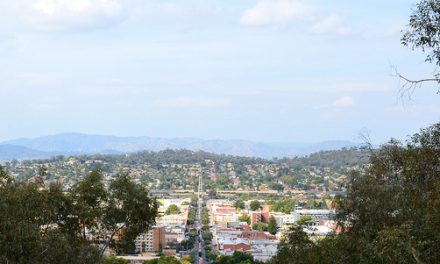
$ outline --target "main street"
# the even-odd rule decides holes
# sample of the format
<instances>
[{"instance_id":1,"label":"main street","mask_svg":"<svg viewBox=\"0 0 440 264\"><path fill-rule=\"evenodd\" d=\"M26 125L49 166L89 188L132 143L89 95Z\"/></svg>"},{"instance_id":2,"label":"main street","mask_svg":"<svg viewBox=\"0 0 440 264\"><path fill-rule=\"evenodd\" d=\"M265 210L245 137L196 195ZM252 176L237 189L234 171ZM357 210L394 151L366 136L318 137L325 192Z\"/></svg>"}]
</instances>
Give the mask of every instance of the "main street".
<instances>
[{"instance_id":1,"label":"main street","mask_svg":"<svg viewBox=\"0 0 440 264\"><path fill-rule=\"evenodd\" d=\"M202 234L201 214L203 203L204 203L202 193L203 188L202 181L202 177L200 174L199 178L198 189L198 198L196 220L195 222L198 235L196 237L194 247L194 252L195 260L194 264L203 264L207 263L206 259L205 244Z\"/></svg>"}]
</instances>

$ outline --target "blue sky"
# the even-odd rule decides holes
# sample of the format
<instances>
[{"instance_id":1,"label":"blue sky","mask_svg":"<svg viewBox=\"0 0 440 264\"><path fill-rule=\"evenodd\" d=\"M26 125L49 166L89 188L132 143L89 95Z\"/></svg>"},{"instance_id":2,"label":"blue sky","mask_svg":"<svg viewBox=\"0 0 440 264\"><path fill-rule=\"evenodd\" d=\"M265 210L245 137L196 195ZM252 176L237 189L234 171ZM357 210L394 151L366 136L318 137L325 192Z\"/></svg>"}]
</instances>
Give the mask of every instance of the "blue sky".
<instances>
[{"instance_id":1,"label":"blue sky","mask_svg":"<svg viewBox=\"0 0 440 264\"><path fill-rule=\"evenodd\" d=\"M414 93L411 100L399 100L399 80L391 75L393 67L413 78L426 77L433 73L434 67L425 63L423 54L400 45L401 33L416 1L396 0L347 1L313 0L309 1L289 0L188 0L184 1L114 0L1 0L0 5L0 97L2 126L0 140L68 132L138 136L173 137L197 137L211 139L245 139L259 141L298 141L313 142L331 139L358 140L359 131L368 131L372 140L377 144L392 137L403 138L440 119L440 105L435 86L426 85Z\"/></svg>"}]
</instances>

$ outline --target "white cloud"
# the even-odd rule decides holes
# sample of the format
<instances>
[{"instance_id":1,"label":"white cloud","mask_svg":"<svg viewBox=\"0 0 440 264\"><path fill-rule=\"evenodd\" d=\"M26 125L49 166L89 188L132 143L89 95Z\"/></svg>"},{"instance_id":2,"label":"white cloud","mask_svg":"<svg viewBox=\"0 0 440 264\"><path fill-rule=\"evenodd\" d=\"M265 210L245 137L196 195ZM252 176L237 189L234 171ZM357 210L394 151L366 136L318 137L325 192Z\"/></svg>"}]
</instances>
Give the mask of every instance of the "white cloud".
<instances>
[{"instance_id":1,"label":"white cloud","mask_svg":"<svg viewBox=\"0 0 440 264\"><path fill-rule=\"evenodd\" d=\"M297 0L263 0L252 7L244 11L241 17L241 24L248 26L257 26L287 22L295 20L303 20L308 19L312 17L314 13L314 7L310 5Z\"/></svg>"},{"instance_id":2,"label":"white cloud","mask_svg":"<svg viewBox=\"0 0 440 264\"><path fill-rule=\"evenodd\" d=\"M348 96L344 96L334 101L332 105L336 107L345 107L350 106L354 104L354 99L352 97Z\"/></svg>"},{"instance_id":3,"label":"white cloud","mask_svg":"<svg viewBox=\"0 0 440 264\"><path fill-rule=\"evenodd\" d=\"M317 34L322 33L333 33L331 32L341 35L348 35L352 33L352 29L349 27L343 25L343 19L338 15L333 13L327 17L320 21L310 28L310 31Z\"/></svg>"},{"instance_id":4,"label":"white cloud","mask_svg":"<svg viewBox=\"0 0 440 264\"><path fill-rule=\"evenodd\" d=\"M32 25L41 30L50 31L63 31L84 29L99 28L110 26L118 23L122 21L124 17L124 13L119 0L39 0L30 7L27 11L26 19L33 24Z\"/></svg>"},{"instance_id":5,"label":"white cloud","mask_svg":"<svg viewBox=\"0 0 440 264\"><path fill-rule=\"evenodd\" d=\"M152 106L162 108L212 108L223 107L229 105L229 101L225 99L221 98L216 98L201 96L182 96L178 97L166 99L155 100L152 104Z\"/></svg>"}]
</instances>

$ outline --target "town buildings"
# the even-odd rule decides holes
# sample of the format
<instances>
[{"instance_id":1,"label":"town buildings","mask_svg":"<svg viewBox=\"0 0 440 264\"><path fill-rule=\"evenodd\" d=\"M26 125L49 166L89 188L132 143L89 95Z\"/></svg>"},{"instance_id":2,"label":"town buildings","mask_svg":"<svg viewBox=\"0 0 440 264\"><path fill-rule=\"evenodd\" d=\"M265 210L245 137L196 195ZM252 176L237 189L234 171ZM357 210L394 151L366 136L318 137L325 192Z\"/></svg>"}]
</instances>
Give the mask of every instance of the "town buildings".
<instances>
[{"instance_id":1,"label":"town buildings","mask_svg":"<svg viewBox=\"0 0 440 264\"><path fill-rule=\"evenodd\" d=\"M269 259L276 253L278 242L277 236L272 235L267 232L252 230L248 223L237 221L242 214L246 214L250 215L250 222L256 224L260 222L267 223L269 220L269 211L263 210L252 212L244 210L239 212L236 208L232 206L233 201L229 200L208 200L207 205L210 215L211 231L213 235L212 244L213 250L217 251L220 255L232 255L234 251L241 251L249 253L253 255L255 259L265 261Z\"/></svg>"},{"instance_id":2,"label":"town buildings","mask_svg":"<svg viewBox=\"0 0 440 264\"><path fill-rule=\"evenodd\" d=\"M162 251L166 244L165 235L165 227L161 226L153 226L145 233L138 236L135 241L135 248L136 253L142 254L145 253L157 253Z\"/></svg>"},{"instance_id":3,"label":"town buildings","mask_svg":"<svg viewBox=\"0 0 440 264\"><path fill-rule=\"evenodd\" d=\"M138 236L135 241L136 253L140 254L145 253L159 253L166 249L168 245L182 242L185 238L185 234L188 216L190 198L185 198L183 199L163 199L159 200L160 206L159 210L160 216L157 217L155 226L151 227L147 232ZM166 214L167 210L171 205L176 205L180 210L178 213Z\"/></svg>"}]
</instances>

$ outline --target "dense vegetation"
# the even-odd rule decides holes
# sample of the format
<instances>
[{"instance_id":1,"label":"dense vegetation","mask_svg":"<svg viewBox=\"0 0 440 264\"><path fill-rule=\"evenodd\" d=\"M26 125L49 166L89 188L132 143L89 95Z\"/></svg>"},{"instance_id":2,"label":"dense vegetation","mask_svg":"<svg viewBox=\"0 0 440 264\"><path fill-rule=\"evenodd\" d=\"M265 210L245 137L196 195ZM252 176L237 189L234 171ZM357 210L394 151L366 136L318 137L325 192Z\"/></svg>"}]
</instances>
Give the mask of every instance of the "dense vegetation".
<instances>
[{"instance_id":1,"label":"dense vegetation","mask_svg":"<svg viewBox=\"0 0 440 264\"><path fill-rule=\"evenodd\" d=\"M155 220L157 212L157 203L149 197L145 188L131 181L130 177L125 174L119 174L109 182L108 189L104 185L100 172L92 172L72 188L71 192L65 194L59 184L51 184L48 188L38 179L34 182L20 182L9 176L7 172L0 165L0 263L99 263L105 250L109 247L119 253L132 251L134 244L134 238L139 234L145 231Z\"/></svg>"},{"instance_id":2,"label":"dense vegetation","mask_svg":"<svg viewBox=\"0 0 440 264\"><path fill-rule=\"evenodd\" d=\"M279 212L283 212L287 214L291 213L293 211L296 204L296 201L292 199L283 199L285 200L269 201L269 203L271 211Z\"/></svg>"},{"instance_id":3,"label":"dense vegetation","mask_svg":"<svg viewBox=\"0 0 440 264\"><path fill-rule=\"evenodd\" d=\"M177 205L173 204L171 204L167 209L165 213L166 215L175 214L179 214L181 212L179 207Z\"/></svg>"},{"instance_id":4,"label":"dense vegetation","mask_svg":"<svg viewBox=\"0 0 440 264\"><path fill-rule=\"evenodd\" d=\"M43 179L45 183L52 182L62 182L66 191L90 171L95 170L102 171L105 180L120 172L130 173L134 180L144 185L150 189L194 189L197 185L198 176L202 175L204 179L204 186L212 198L219 196L216 190L274 190L278 192L293 189L319 191L332 191L339 192L344 191L345 176L353 169L361 169L368 161L369 150L353 148L334 151L321 152L305 157L300 157L288 159L270 160L247 158L212 154L204 152L195 152L183 150L174 151L170 150L159 152L144 152L127 155L102 155L71 157L58 157L47 160L23 161L13 161L5 163L5 167L17 178L21 181L33 180L42 166L47 170Z\"/></svg>"},{"instance_id":5,"label":"dense vegetation","mask_svg":"<svg viewBox=\"0 0 440 264\"><path fill-rule=\"evenodd\" d=\"M86 160L93 159L97 159L112 163L139 164L147 163L152 164L153 167L159 167L163 164L175 163L178 164L203 163L207 160L213 160L219 163L225 163L230 162L240 164L254 164L263 162L267 162L267 160L260 158L253 158L220 154L216 154L202 151L178 150L167 149L159 152L147 151L138 152L126 155L104 155L100 154L94 155L83 155L78 158ZM45 160L50 162L59 160L64 158L62 155L51 159Z\"/></svg>"},{"instance_id":6,"label":"dense vegetation","mask_svg":"<svg viewBox=\"0 0 440 264\"><path fill-rule=\"evenodd\" d=\"M175 163L180 164L199 163L204 164L207 159L219 163L231 163L239 165L256 164L268 163L269 164L280 164L285 163L293 166L302 167L313 166L326 167L331 166L338 167L353 166L367 163L370 152L364 148L345 148L340 150L322 151L303 157L285 158L281 159L269 160L258 158L243 157L210 153L202 151L176 150L167 150L156 152L147 151L135 153L127 155L103 155L81 156L85 159L98 159L114 163L118 162L130 164L134 164L149 163L155 166L159 167L163 164Z\"/></svg>"},{"instance_id":7,"label":"dense vegetation","mask_svg":"<svg viewBox=\"0 0 440 264\"><path fill-rule=\"evenodd\" d=\"M286 158L278 160L279 163L285 163L292 167L296 168L298 170L309 167L329 167L333 169L339 169L345 167L350 167L368 163L369 157L371 152L365 147L359 148L344 148L340 150L326 151L322 151L303 157L290 158Z\"/></svg>"},{"instance_id":8,"label":"dense vegetation","mask_svg":"<svg viewBox=\"0 0 440 264\"><path fill-rule=\"evenodd\" d=\"M179 260L172 256L161 256L160 258L151 260L144 261L144 264L189 264L191 263L189 259L187 258L183 258L180 260Z\"/></svg>"},{"instance_id":9,"label":"dense vegetation","mask_svg":"<svg viewBox=\"0 0 440 264\"><path fill-rule=\"evenodd\" d=\"M342 232L313 242L304 232L300 224L292 229L280 245L278 253L270 263L435 263L440 257L440 231L438 223L440 216L440 124L436 124L415 135L404 144L393 140L372 153L368 162L369 166L350 174L346 196L334 202L338 212L339 227ZM9 176L4 169L0 168L0 203L1 209L0 242L1 261L13 263L96 263L100 258L98 242L113 248L118 252L128 252L136 235L153 221L157 206L147 195L145 188L132 182L127 174L119 174L108 182L108 187L104 187L102 175L98 172L92 172L75 184L69 193L64 193L60 185L52 184L46 187L42 179L48 171L42 167L32 181L22 182ZM94 230L95 234L114 234L121 227L117 224L127 221L127 213L137 218L118 240L113 239L91 240L84 230ZM216 258L215 263L255 263L248 255L237 253L233 256ZM272 209L288 212L295 204L294 200L270 202ZM254 226L258 230L265 230L275 233L277 228L272 218L270 225ZM205 208L202 213L202 223L207 226L209 218ZM252 200L250 207L257 209L262 205ZM204 229L203 236L209 241L210 233ZM237 201L236 206L240 208L245 204ZM340 150L341 153L360 150ZM163 262L175 260L162 258Z\"/></svg>"},{"instance_id":10,"label":"dense vegetation","mask_svg":"<svg viewBox=\"0 0 440 264\"><path fill-rule=\"evenodd\" d=\"M440 217L440 123L425 129L415 135L405 144L393 140L381 147L370 159L371 166L363 173L357 172L352 174L348 188L347 197L337 202L339 226L342 232L328 237L315 243L307 237L300 226L293 228L281 244L277 256L272 259L271 263L437 263L440 258L440 227L437 222Z\"/></svg>"},{"instance_id":11,"label":"dense vegetation","mask_svg":"<svg viewBox=\"0 0 440 264\"><path fill-rule=\"evenodd\" d=\"M235 251L232 256L221 256L214 261L214 264L258 264L263 263L254 259L250 254L238 251Z\"/></svg>"}]
</instances>

